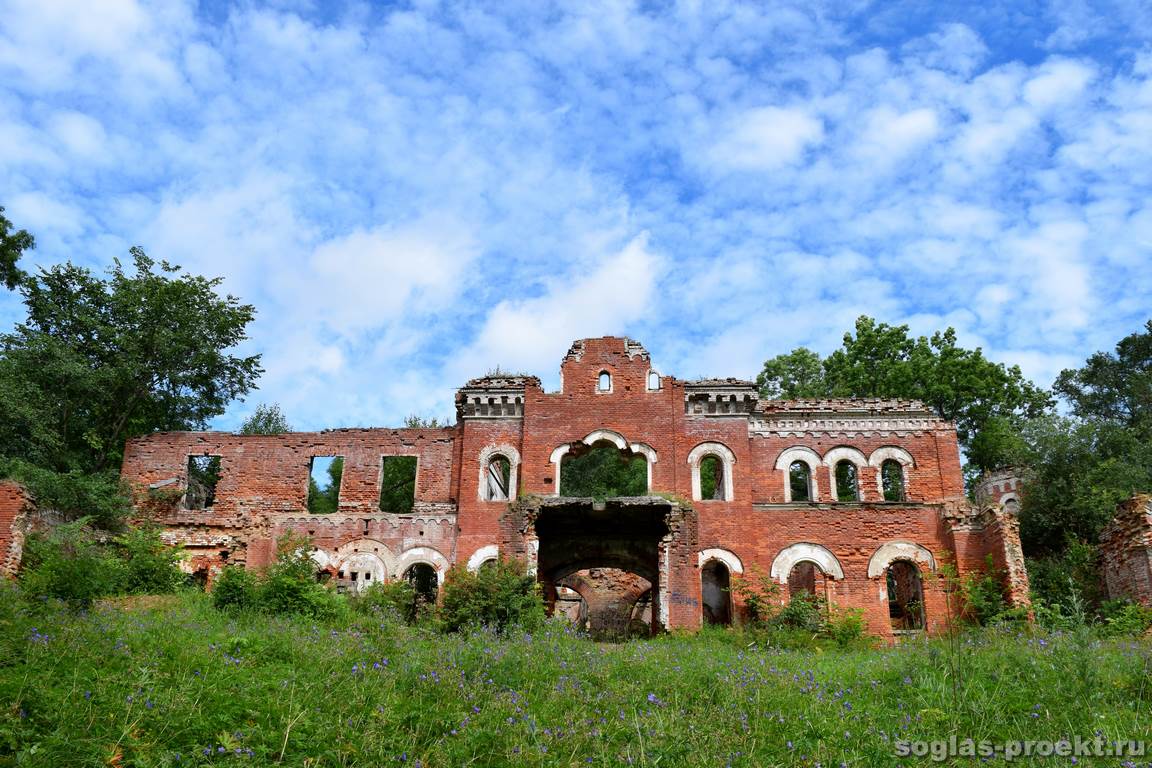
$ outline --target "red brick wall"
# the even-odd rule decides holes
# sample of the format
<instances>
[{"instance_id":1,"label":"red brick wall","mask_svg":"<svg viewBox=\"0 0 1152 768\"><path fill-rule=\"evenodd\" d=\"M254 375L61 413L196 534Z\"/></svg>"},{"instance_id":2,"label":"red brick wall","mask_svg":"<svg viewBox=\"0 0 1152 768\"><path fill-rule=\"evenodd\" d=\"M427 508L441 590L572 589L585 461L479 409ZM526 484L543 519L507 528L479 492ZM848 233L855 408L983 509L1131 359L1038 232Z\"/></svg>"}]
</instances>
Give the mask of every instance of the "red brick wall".
<instances>
[{"instance_id":1,"label":"red brick wall","mask_svg":"<svg viewBox=\"0 0 1152 768\"><path fill-rule=\"evenodd\" d=\"M23 543L23 532L20 526L20 519L31 506L31 500L23 486L15 481L0 481L0 574L7 576L14 576L19 567Z\"/></svg>"}]
</instances>

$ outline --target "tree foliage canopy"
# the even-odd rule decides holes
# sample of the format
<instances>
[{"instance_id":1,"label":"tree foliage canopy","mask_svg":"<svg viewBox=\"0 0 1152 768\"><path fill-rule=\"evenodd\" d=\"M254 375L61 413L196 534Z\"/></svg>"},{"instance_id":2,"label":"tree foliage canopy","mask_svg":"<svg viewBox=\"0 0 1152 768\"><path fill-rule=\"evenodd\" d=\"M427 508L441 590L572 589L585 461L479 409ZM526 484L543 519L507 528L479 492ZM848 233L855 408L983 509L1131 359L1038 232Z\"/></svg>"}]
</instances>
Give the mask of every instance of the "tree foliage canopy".
<instances>
[{"instance_id":1,"label":"tree foliage canopy","mask_svg":"<svg viewBox=\"0 0 1152 768\"><path fill-rule=\"evenodd\" d=\"M25 278L20 285L28 318L0 338L0 438L5 452L55 470L98 470L117 464L126 438L152 431L202 429L232 401L250 390L261 372L258 355L240 357L226 352L246 339L245 330L254 315L253 307L215 292L221 281L182 273L179 267L151 260L140 248L131 249L134 270L128 273L117 260L105 280L74 264L59 265Z\"/></svg>"},{"instance_id":2,"label":"tree foliage canopy","mask_svg":"<svg viewBox=\"0 0 1152 768\"><path fill-rule=\"evenodd\" d=\"M270 405L266 404L259 404L255 410L242 424L239 433L245 435L276 435L291 432L292 428L288 422L279 405L274 403Z\"/></svg>"},{"instance_id":3,"label":"tree foliage canopy","mask_svg":"<svg viewBox=\"0 0 1152 768\"><path fill-rule=\"evenodd\" d=\"M928 337L910 337L908 325L892 326L862 315L855 323L855 333L845 333L842 347L824 359L804 347L768 360L757 380L762 395L768 398L863 397L914 399L924 401L941 417L955 422L961 445L968 449L984 427L996 419L1017 420L1042 415L1051 405L1050 395L1027 380L1017 366L1008 366L988 360L979 348L970 351L957 345L956 333L952 327ZM998 457L970 454L969 459L986 469L995 466Z\"/></svg>"},{"instance_id":4,"label":"tree foliage canopy","mask_svg":"<svg viewBox=\"0 0 1152 768\"><path fill-rule=\"evenodd\" d=\"M15 289L24 278L24 272L16 265L24 251L33 249L35 244L33 236L23 229L12 231L14 226L3 214L4 208L0 205L0 281L10 290Z\"/></svg>"}]
</instances>

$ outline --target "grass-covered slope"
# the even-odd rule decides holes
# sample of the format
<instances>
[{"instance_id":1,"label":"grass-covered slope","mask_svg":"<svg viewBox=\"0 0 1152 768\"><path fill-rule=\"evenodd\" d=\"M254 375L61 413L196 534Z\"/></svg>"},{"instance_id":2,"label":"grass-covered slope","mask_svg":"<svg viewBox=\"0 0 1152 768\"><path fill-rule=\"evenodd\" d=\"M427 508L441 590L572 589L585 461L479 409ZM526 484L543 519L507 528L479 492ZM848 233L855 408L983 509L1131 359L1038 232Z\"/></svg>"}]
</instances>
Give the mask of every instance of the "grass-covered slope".
<instances>
[{"instance_id":1,"label":"grass-covered slope","mask_svg":"<svg viewBox=\"0 0 1152 768\"><path fill-rule=\"evenodd\" d=\"M1064 737L1144 738L1148 731L1152 647L1145 641L1098 641L1087 635L972 634L951 645L945 640L872 650L781 651L748 646L745 635L712 632L611 646L594 644L555 623L535 636L435 635L381 618L329 625L298 619L220 614L203 595L189 594L106 605L78 614L46 604L31 608L8 587L0 589L0 765L95 766L287 765L292 766L617 766L911 765L928 761L895 756L898 739L1057 739ZM1048 758L1044 765L1068 765L1068 758ZM1081 758L1079 765L1120 764Z\"/></svg>"}]
</instances>

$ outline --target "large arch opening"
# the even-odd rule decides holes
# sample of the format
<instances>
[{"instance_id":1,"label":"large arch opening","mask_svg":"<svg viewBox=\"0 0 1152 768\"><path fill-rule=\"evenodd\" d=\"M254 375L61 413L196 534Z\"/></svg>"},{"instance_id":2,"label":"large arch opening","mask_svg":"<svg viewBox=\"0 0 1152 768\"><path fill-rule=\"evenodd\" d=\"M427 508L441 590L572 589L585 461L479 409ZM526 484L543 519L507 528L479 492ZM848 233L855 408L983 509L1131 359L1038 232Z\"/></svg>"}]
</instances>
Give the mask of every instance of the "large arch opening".
<instances>
[{"instance_id":1,"label":"large arch opening","mask_svg":"<svg viewBox=\"0 0 1152 768\"><path fill-rule=\"evenodd\" d=\"M599 500L615 497L642 496L648 494L648 461L647 457L628 448L621 449L614 443L606 439L587 445L583 443L574 443L571 448L561 459L560 476L560 497L589 497Z\"/></svg>"},{"instance_id":2,"label":"large arch opening","mask_svg":"<svg viewBox=\"0 0 1152 768\"><path fill-rule=\"evenodd\" d=\"M412 565L404 572L403 576L413 588L418 603L429 605L435 603L438 595L439 583L438 575L435 568L431 564L423 562L417 562Z\"/></svg>"},{"instance_id":3,"label":"large arch opening","mask_svg":"<svg viewBox=\"0 0 1152 768\"><path fill-rule=\"evenodd\" d=\"M891 562L886 570L886 584L891 625L894 630L923 630L925 625L923 586L919 568L910 560L896 560Z\"/></svg>"},{"instance_id":4,"label":"large arch opening","mask_svg":"<svg viewBox=\"0 0 1152 768\"><path fill-rule=\"evenodd\" d=\"M718 560L708 560L701 570L701 593L703 620L705 624L727 626L732 624L731 574L726 564Z\"/></svg>"},{"instance_id":5,"label":"large arch opening","mask_svg":"<svg viewBox=\"0 0 1152 768\"><path fill-rule=\"evenodd\" d=\"M651 582L643 577L620 568L585 568L558 579L555 587L556 593L553 613L565 616L597 641L618 641L633 637L651 634L653 604Z\"/></svg>"}]
</instances>

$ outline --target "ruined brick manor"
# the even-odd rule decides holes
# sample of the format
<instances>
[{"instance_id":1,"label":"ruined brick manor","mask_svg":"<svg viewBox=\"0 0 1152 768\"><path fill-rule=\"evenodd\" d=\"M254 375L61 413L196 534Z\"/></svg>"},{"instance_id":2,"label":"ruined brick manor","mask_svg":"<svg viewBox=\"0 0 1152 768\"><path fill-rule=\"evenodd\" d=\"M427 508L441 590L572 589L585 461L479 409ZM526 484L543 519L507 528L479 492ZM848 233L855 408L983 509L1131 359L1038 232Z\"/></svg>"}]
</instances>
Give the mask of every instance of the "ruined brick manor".
<instances>
[{"instance_id":1,"label":"ruined brick manor","mask_svg":"<svg viewBox=\"0 0 1152 768\"><path fill-rule=\"evenodd\" d=\"M547 393L535 376L499 375L470 380L456 395L457 423L445 428L353 429L259 437L213 432L152 434L129 441L122 476L137 488L140 508L158 509L168 539L186 548L188 569L208 582L228 562L260 567L273 560L276 539L290 530L310 537L321 574L350 591L378 581L407 578L432 598L453 563L475 569L498 557L518 558L535 570L550 607L596 629L651 630L740 621L740 606L729 587L741 575L765 574L779 585L781 601L797 591L818 592L832 605L861 608L873 634L888 635L942 628L951 605L940 573L946 565L963 575L981 568L987 556L1006 574L1012 598L1026 600L1027 586L1014 516L996 499L977 507L965 501L955 429L917 402L871 400L764 401L751 382L732 379L680 380L653 369L647 350L629 338L609 337L576 341L561 362L561 389ZM640 468L639 491L601 499L561 494L567 470L594 451L609 451ZM343 460L334 513L318 514L307 511L312 462L324 458Z\"/></svg>"}]
</instances>

